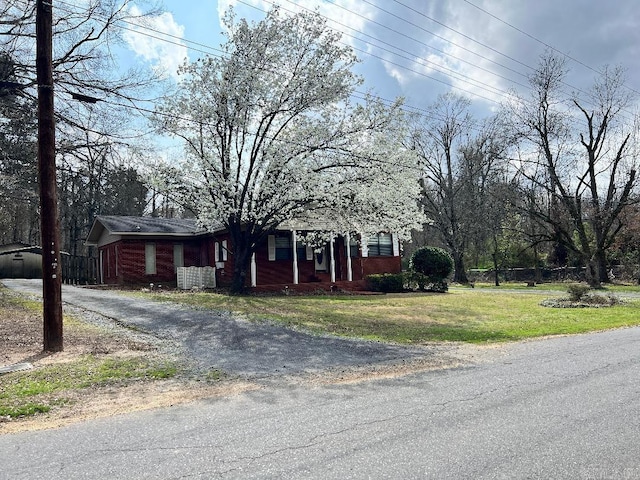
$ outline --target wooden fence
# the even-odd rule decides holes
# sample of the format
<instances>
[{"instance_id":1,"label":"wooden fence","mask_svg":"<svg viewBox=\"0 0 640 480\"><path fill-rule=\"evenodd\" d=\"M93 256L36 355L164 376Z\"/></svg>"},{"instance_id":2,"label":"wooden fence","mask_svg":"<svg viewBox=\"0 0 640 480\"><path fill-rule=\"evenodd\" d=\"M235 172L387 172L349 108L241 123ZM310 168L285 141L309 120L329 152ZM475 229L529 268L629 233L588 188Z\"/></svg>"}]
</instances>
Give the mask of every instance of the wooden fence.
<instances>
[{"instance_id":1,"label":"wooden fence","mask_svg":"<svg viewBox=\"0 0 640 480\"><path fill-rule=\"evenodd\" d=\"M62 255L62 264L63 282L69 284L79 285L94 284L98 284L98 263L96 258L92 257L82 256Z\"/></svg>"}]
</instances>

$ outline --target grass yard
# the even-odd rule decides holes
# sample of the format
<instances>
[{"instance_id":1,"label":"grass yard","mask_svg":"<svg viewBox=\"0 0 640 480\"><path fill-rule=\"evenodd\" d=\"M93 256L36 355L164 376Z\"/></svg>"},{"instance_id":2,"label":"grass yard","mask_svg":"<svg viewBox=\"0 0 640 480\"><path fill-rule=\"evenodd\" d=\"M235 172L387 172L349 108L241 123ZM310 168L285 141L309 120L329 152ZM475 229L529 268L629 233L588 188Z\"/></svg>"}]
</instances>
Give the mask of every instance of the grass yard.
<instances>
[{"instance_id":1,"label":"grass yard","mask_svg":"<svg viewBox=\"0 0 640 480\"><path fill-rule=\"evenodd\" d=\"M545 308L539 304L547 296L536 293L457 288L446 294L412 293L379 295L311 296L258 296L236 297L211 293L180 293L176 292L148 293L158 300L169 300L201 308L230 310L253 320L266 319L304 328L317 332L412 344L440 341L458 341L475 343L512 341L549 335L581 333L640 324L640 300L629 300L626 304L603 308ZM549 292L549 296L563 296L563 291Z\"/></svg>"}]
</instances>

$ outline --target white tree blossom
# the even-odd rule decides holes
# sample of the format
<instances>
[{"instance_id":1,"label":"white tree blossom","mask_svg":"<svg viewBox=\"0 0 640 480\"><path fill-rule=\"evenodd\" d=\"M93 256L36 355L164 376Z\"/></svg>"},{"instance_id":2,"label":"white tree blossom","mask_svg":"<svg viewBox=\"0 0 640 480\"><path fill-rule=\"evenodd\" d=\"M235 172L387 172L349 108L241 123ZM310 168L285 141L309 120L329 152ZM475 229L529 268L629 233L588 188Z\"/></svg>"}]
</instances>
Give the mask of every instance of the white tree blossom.
<instances>
[{"instance_id":1,"label":"white tree blossom","mask_svg":"<svg viewBox=\"0 0 640 480\"><path fill-rule=\"evenodd\" d=\"M401 101L388 106L368 95L355 105L350 97L362 80L351 71L357 60L349 47L341 45L339 34L327 28L324 19L317 14L301 13L294 16L283 16L276 7L260 22L251 24L227 14L228 40L220 57L207 57L181 68L182 81L176 94L168 98L157 111L156 120L160 129L184 141L186 160L184 167L186 190L203 227L211 229L224 225L232 237L234 260L233 292L242 291L250 257L263 237L284 222L313 215L323 217L327 230L336 232L393 231L404 234L423 219L416 205L418 185L413 156L399 147L402 130Z\"/></svg>"}]
</instances>

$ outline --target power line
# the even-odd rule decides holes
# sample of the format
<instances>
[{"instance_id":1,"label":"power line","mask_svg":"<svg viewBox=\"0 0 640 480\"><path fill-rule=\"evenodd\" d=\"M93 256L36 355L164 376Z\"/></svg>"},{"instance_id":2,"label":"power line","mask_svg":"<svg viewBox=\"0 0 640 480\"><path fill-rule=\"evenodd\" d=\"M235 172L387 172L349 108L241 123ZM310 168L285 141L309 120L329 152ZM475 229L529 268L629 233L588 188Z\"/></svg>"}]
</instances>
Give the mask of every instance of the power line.
<instances>
[{"instance_id":1,"label":"power line","mask_svg":"<svg viewBox=\"0 0 640 480\"><path fill-rule=\"evenodd\" d=\"M451 83L417 70L374 54L368 51L349 46L356 50L390 65L407 70L416 74L445 85L451 88L457 89L476 97L484 99L491 102L498 103L495 99L484 96L475 91L466 90ZM194 48L194 50L204 54L221 58L227 53L222 50L200 43L191 41L177 36L162 32L151 27L121 19L118 19L119 22L131 25L137 28L151 31L160 35L174 38L182 42L189 43L203 48L200 49ZM446 68L438 66L440 68L444 68L450 71L452 75L459 75L455 79L469 84L475 87L504 97L508 97L509 93L496 87L490 85L483 82L480 82ZM411 53L394 45L376 38L370 35L343 24L327 17L322 16L327 20L355 31L359 34L374 39L378 42L388 45L397 50L411 55ZM400 58L403 58L419 65L424 65L412 58L408 58L378 45L365 41L345 32L340 32L364 43L392 54ZM181 46L185 45L162 37L119 25L119 28L135 32L137 34L150 37L161 41L175 44ZM413 41L428 46L429 45L414 38L390 28L377 22L372 23L388 29ZM515 81L499 75L491 71L467 62L474 66L506 80L524 87L524 85ZM237 0L241 3L264 13L268 13L266 11L250 4L242 0ZM290 0L286 1L306 10L310 10L304 7L299 6ZM406 107L415 110L421 109L407 104ZM366 20L372 22L367 17L357 14L355 14ZM221 54L213 54L209 51L214 51L221 52ZM62 1L63 5L72 6L69 3ZM346 10L345 8L336 4L332 4L336 6ZM397 15L393 14L397 18L406 21ZM518 62L521 64L531 68L522 62ZM271 2L267 1L268 4L275 5ZM382 12L389 12L381 8ZM439 36L437 37L446 40L444 37ZM443 54L448 55L446 52L440 51ZM396 2L403 6L405 5L400 2ZM408 21L410 25L416 25ZM520 75L524 75L519 72L515 72ZM374 5L367 1L367 4ZM445 26L442 22L437 22ZM293 11L285 9L290 12ZM467 49L473 53L478 54ZM428 30L422 29L428 32ZM442 73L442 70L438 70Z\"/></svg>"},{"instance_id":2,"label":"power line","mask_svg":"<svg viewBox=\"0 0 640 480\"><path fill-rule=\"evenodd\" d=\"M525 85L521 84L516 81L479 65L473 63L432 46L415 38L393 29L386 27L396 34L407 38L418 44L461 62L488 73L504 80L526 87ZM390 46L405 53L412 54L407 50L396 46L390 43L375 37L371 35L356 29L334 19L323 16L332 23L356 32L360 35L373 39L377 42ZM424 58L416 56L426 62L437 66L438 68L453 72L466 78L471 78L451 69L435 63ZM374 45L369 42L364 41L353 35L343 32L339 32L350 37L367 43L375 47L382 48L377 45ZM305 10L312 12L313 10L305 7L299 6L292 0L284 0L289 3L297 6ZM527 77L519 72L515 72L522 76ZM266 0L265 3L275 4ZM338 4L334 4L342 9ZM367 19L367 17L362 16L362 18ZM242 1L246 5L250 5Z\"/></svg>"},{"instance_id":3,"label":"power line","mask_svg":"<svg viewBox=\"0 0 640 480\"><path fill-rule=\"evenodd\" d=\"M354 46L349 45L341 42L354 50L377 59L383 62L403 69L455 89L462 91L471 95L488 101L494 103L498 103L495 99L484 96L476 92L468 90L441 79L392 61L380 56ZM475 81L476 85L473 84L474 80L461 74L453 73L459 76L457 79L476 87L504 97L508 97L508 92L499 89L482 82ZM404 57L396 53L392 52L377 45L374 45L369 42L363 42L386 51L388 51L398 57L403 58L419 65L423 65L410 58ZM240 3L267 14L265 10L250 4L242 0L236 0ZM267 0L263 0L270 5L277 5ZM291 13L296 13L291 10L282 8ZM327 20L334 21L321 15L319 15ZM468 80L461 79L460 77L468 78ZM401 48L395 47L398 50L403 51ZM344 32L338 32L344 34Z\"/></svg>"},{"instance_id":4,"label":"power line","mask_svg":"<svg viewBox=\"0 0 640 480\"><path fill-rule=\"evenodd\" d=\"M472 41L477 44L489 49L504 57L509 59L535 71L535 68L528 65L484 43L480 42L469 36L423 13L418 10L408 6L397 0L393 0L398 4L403 6L427 19L432 21ZM433 35L437 38L444 40L459 48L462 48L481 57L493 62L497 65L502 66L502 64L495 62L488 58L477 53L446 38L429 31L414 23L394 13L384 9L374 4L368 0L361 0L364 2L376 8L393 17ZM592 94L578 87L572 85L565 81L561 81L563 85L583 94L589 98L594 99ZM628 110L624 110L625 112L633 117L633 112L629 112ZM369 21L375 24L385 26L377 22ZM569 97L571 96L565 92L560 92ZM599 74L603 73L593 69L592 70ZM346 10L345 8L333 3L337 6ZM357 14L355 14L365 19L367 18Z\"/></svg>"},{"instance_id":5,"label":"power line","mask_svg":"<svg viewBox=\"0 0 640 480\"><path fill-rule=\"evenodd\" d=\"M476 92L457 87L450 83L406 66L389 60L356 47L351 47L356 50L365 54L371 56L391 65L408 70L416 74L453 88L460 90L476 97L484 99L491 102L496 102L494 99L484 96ZM222 55L214 55L207 51L200 49L194 49L201 53L220 58L227 54L223 50L211 47L207 45L187 40L177 36L165 33L148 26L129 21L118 19L118 22L171 37L190 43L197 45L206 49L222 52ZM173 41L156 35L153 35L120 25L118 25L118 28L129 31L161 41L183 46L182 44ZM99 100L112 105L150 112L151 110L140 108L134 105L127 105L111 102L104 100ZM405 107L411 109L411 113L421 112L427 112L426 110L419 107L404 105L402 109L406 111ZM489 93L505 96L505 92L498 89L487 84L482 84L495 90ZM268 13L264 10L239 0L240 2L245 4L264 13ZM68 13L76 13L76 11L68 8L62 10ZM390 101L371 94L372 97L386 102ZM69 7L76 7L62 0L61 3ZM415 63L413 59L405 57L400 57L411 61ZM105 19L103 15L95 14L100 18ZM368 95L362 92L354 91L362 95L366 95ZM365 99L361 96L356 98ZM427 116L425 113L420 115ZM396 52L394 55L399 56Z\"/></svg>"},{"instance_id":6,"label":"power line","mask_svg":"<svg viewBox=\"0 0 640 480\"><path fill-rule=\"evenodd\" d=\"M198 52L220 58L227 54L223 50L160 31L149 26L122 19L116 21L139 29L148 30L156 34L154 35L121 25L118 28L161 41L180 46L185 46L182 44L163 37L165 36L201 47L191 49ZM451 88L456 89L478 98L494 103L498 103L495 99L480 94L476 91L472 91L455 85L449 82L393 61L359 48L348 45L353 49L366 55L377 59L387 64L403 69ZM441 70L448 70L453 78L486 91L494 95L508 97L510 93L490 85L436 64L436 69L441 73L445 73ZM454 56L453 58L469 64L474 67L524 87L524 85L484 68ZM405 57L397 53L363 40L358 40L416 64L425 66L412 58ZM398 50L411 55L408 51L395 46L352 28L347 27L363 35L374 39L379 42L389 45ZM429 48L434 48L427 44L395 30L389 29ZM237 0L241 3L256 10L266 13L266 11L242 0ZM66 13L76 13L68 7L77 7L61 0L61 3L67 6ZM342 25L341 23L323 16L328 21ZM345 32L339 32L354 38L358 38ZM434 49L445 55L449 55L445 51ZM418 57L428 63L434 64L424 58ZM212 54L211 51L221 52L221 54ZM275 6L273 2L265 0L269 4ZM296 13L291 10L282 8L291 13ZM297 5L289 0L286 0L290 3ZM299 7L306 10L311 11L304 7ZM105 20L104 16L96 15L101 17ZM365 16L361 18L368 20Z\"/></svg>"},{"instance_id":7,"label":"power line","mask_svg":"<svg viewBox=\"0 0 640 480\"><path fill-rule=\"evenodd\" d=\"M420 11L397 0L393 0L398 4L425 18L426 18L448 30L453 32L506 58L529 69L533 70L534 68L525 63L494 48L484 43L480 42L469 36L427 15ZM496 64L504 68L507 68L505 66L491 59L461 45L456 43L445 37L441 36L422 28L422 27L378 6L367 0L360 0L382 11L387 14L399 19L409 24L448 42L455 46ZM527 77L519 71L511 70L523 76Z\"/></svg>"},{"instance_id":8,"label":"power line","mask_svg":"<svg viewBox=\"0 0 640 480\"><path fill-rule=\"evenodd\" d=\"M576 58L556 48L533 35L523 30L499 17L492 13L468 0L462 0L466 3L498 21L508 26L516 31L541 44L547 48L584 67L600 75L604 73L600 70L596 69ZM640 92L631 87L624 85L633 92L640 94Z\"/></svg>"}]
</instances>

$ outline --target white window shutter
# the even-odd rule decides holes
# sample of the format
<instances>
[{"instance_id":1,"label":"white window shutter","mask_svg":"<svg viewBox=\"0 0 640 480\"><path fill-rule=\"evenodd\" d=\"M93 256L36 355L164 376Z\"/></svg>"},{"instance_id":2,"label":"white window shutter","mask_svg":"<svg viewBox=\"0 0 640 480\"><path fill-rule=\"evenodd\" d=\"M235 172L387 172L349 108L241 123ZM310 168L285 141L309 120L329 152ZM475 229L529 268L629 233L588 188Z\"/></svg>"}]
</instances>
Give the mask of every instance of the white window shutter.
<instances>
[{"instance_id":1,"label":"white window shutter","mask_svg":"<svg viewBox=\"0 0 640 480\"><path fill-rule=\"evenodd\" d=\"M366 236L362 235L361 236L361 254L363 258L368 257L368 240Z\"/></svg>"},{"instance_id":2,"label":"white window shutter","mask_svg":"<svg viewBox=\"0 0 640 480\"><path fill-rule=\"evenodd\" d=\"M145 274L156 274L156 247L155 243L145 243Z\"/></svg>"},{"instance_id":3,"label":"white window shutter","mask_svg":"<svg viewBox=\"0 0 640 480\"><path fill-rule=\"evenodd\" d=\"M214 245L214 256L215 262L218 262L220 258L220 246L219 242L215 242Z\"/></svg>"},{"instance_id":4,"label":"white window shutter","mask_svg":"<svg viewBox=\"0 0 640 480\"><path fill-rule=\"evenodd\" d=\"M276 254L275 235L268 235L268 260L271 261L275 261L276 258Z\"/></svg>"},{"instance_id":5,"label":"white window shutter","mask_svg":"<svg viewBox=\"0 0 640 480\"><path fill-rule=\"evenodd\" d=\"M398 239L397 235L393 234L391 235L392 239L393 256L400 256L400 248Z\"/></svg>"},{"instance_id":6,"label":"white window shutter","mask_svg":"<svg viewBox=\"0 0 640 480\"><path fill-rule=\"evenodd\" d=\"M305 248L306 254L306 260L309 261L310 261L314 259L314 255L313 248L310 246L306 246L306 250Z\"/></svg>"},{"instance_id":7,"label":"white window shutter","mask_svg":"<svg viewBox=\"0 0 640 480\"><path fill-rule=\"evenodd\" d=\"M227 240L223 240L222 243L222 261L227 261L228 257Z\"/></svg>"}]
</instances>

